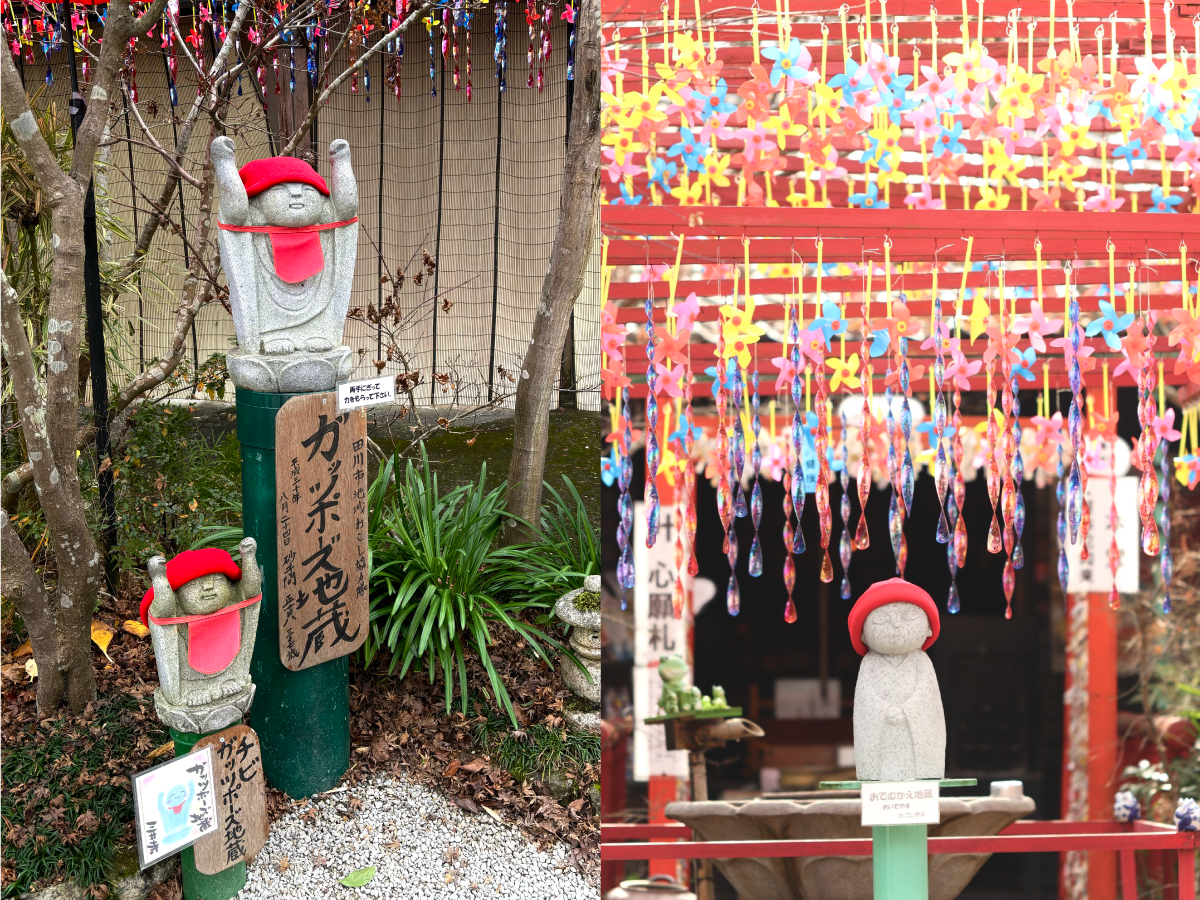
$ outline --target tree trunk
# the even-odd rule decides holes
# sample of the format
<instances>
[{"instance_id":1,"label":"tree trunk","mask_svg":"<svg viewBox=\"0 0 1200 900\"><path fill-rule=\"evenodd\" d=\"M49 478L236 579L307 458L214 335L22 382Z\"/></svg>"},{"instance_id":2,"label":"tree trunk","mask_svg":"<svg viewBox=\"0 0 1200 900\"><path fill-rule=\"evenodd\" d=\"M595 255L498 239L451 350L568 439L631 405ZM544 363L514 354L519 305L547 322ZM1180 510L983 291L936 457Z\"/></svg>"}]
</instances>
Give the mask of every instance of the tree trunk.
<instances>
[{"instance_id":1,"label":"tree trunk","mask_svg":"<svg viewBox=\"0 0 1200 900\"><path fill-rule=\"evenodd\" d=\"M543 477L548 438L549 412L574 303L583 288L584 274L593 249L600 191L600 0L582 0L576 20L577 62L574 98L560 204L560 218L529 345L522 365L516 395L513 451L509 473L508 510L536 527L539 519ZM510 522L503 535L507 545L532 538L529 529Z\"/></svg>"}]
</instances>

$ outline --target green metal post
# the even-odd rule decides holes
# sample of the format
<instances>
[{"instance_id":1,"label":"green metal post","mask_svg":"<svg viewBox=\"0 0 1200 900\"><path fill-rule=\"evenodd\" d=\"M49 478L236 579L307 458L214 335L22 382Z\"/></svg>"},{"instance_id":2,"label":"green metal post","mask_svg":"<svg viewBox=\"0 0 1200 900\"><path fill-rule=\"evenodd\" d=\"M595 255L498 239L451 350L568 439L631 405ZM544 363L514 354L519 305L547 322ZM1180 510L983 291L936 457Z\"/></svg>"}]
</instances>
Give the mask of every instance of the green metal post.
<instances>
[{"instance_id":1,"label":"green metal post","mask_svg":"<svg viewBox=\"0 0 1200 900\"><path fill-rule=\"evenodd\" d=\"M257 691L248 717L261 742L264 774L269 783L292 797L302 797L333 788L348 768L350 755L348 656L295 672L286 668L280 659L277 584L277 542L275 460L275 420L279 409L289 398L304 395L263 393L238 388L237 393L237 435L241 445L244 533L257 539L257 560L262 570L263 588L256 640L250 672Z\"/></svg>"},{"instance_id":2,"label":"green metal post","mask_svg":"<svg viewBox=\"0 0 1200 900\"><path fill-rule=\"evenodd\" d=\"M193 847L189 846L181 852L183 900L232 900L245 885L247 876L246 865L244 861L213 875L206 875L198 872L195 866ZM174 741L176 757L189 754L200 739L216 732L201 734L179 732L171 727L170 732Z\"/></svg>"},{"instance_id":3,"label":"green metal post","mask_svg":"<svg viewBox=\"0 0 1200 900\"><path fill-rule=\"evenodd\" d=\"M873 874L874 900L928 900L928 833L926 824L873 826Z\"/></svg>"}]
</instances>

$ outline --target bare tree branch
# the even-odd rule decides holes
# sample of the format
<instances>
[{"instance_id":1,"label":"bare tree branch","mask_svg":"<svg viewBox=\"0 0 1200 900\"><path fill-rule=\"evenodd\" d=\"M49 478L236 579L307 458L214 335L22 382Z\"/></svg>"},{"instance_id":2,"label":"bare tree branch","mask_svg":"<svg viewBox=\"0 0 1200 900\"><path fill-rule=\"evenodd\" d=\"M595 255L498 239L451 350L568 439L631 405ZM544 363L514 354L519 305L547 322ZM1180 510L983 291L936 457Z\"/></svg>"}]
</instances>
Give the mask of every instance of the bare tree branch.
<instances>
[{"instance_id":1,"label":"bare tree branch","mask_svg":"<svg viewBox=\"0 0 1200 900\"><path fill-rule=\"evenodd\" d=\"M175 155L168 152L156 139L142 117L136 103L130 101L127 106L133 114L138 124L142 129L148 141L138 141L131 138L119 139L116 143L125 142L151 149L157 152L166 160L176 176L183 179L193 186L198 188L201 182L185 170L176 160ZM127 86L122 85L123 91L127 91ZM127 94L131 99L131 94Z\"/></svg>"},{"instance_id":2,"label":"bare tree branch","mask_svg":"<svg viewBox=\"0 0 1200 900\"><path fill-rule=\"evenodd\" d=\"M426 0L398 25L386 34L369 49L362 53L353 65L346 69L314 99L303 121L280 151L279 155L287 156L293 153L302 136L308 132L326 101L339 86L365 65L367 61L380 52L400 35L412 24L419 21L424 13L432 8L433 4Z\"/></svg>"}]
</instances>

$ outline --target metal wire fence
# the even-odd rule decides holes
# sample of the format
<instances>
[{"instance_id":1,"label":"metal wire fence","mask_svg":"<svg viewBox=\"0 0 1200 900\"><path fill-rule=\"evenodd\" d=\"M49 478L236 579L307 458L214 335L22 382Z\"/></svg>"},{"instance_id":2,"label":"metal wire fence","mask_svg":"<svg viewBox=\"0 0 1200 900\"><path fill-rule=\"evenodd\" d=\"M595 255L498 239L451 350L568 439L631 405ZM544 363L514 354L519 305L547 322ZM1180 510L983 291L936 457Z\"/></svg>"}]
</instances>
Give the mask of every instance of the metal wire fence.
<instances>
[{"instance_id":1,"label":"metal wire fence","mask_svg":"<svg viewBox=\"0 0 1200 900\"><path fill-rule=\"evenodd\" d=\"M481 404L497 398L508 406L528 343L556 229L569 111L567 64L568 24L556 21L543 89L528 88L522 29L511 28L507 90L501 93L494 72L493 12L485 7L458 36L461 84L455 89L453 69L423 26L410 27L399 66L400 97L387 82L388 55L370 60L361 76L342 85L319 114L312 146L318 171L329 176L328 144L339 137L349 141L359 190L360 239L350 307L380 306L392 293L399 270L407 275L395 298L402 322L394 357L383 371L421 371L417 401L434 405ZM179 297L201 217L199 191L185 181L167 213L173 227L160 228L148 255L138 291L121 297L118 385L168 352ZM281 133L303 116L310 103L304 53L285 50L263 71L264 91L253 72L241 76L227 117L240 164L279 151ZM112 118L106 160L107 201L133 235L150 214L170 171L166 162L141 136L138 121L124 108ZM181 58L175 87L179 105L172 107L166 53L150 49L135 56L138 111L163 147L175 147L180 120L197 94L195 71ZM578 407L599 410L599 237L576 307L570 343ZM220 303L203 307L189 341L186 369L193 373L212 356L235 346L233 319ZM70 95L69 63L65 50L20 69L36 106L52 99L65 109ZM343 341L355 351L355 378L377 374L376 360L387 359L388 331L354 317L347 322ZM188 160L199 163L210 135L203 117L190 142ZM120 260L133 248L130 240L109 234L107 257ZM437 261L433 275L414 280L425 251ZM215 50L209 40L197 50L210 64ZM471 63L471 97L466 90L467 58Z\"/></svg>"}]
</instances>

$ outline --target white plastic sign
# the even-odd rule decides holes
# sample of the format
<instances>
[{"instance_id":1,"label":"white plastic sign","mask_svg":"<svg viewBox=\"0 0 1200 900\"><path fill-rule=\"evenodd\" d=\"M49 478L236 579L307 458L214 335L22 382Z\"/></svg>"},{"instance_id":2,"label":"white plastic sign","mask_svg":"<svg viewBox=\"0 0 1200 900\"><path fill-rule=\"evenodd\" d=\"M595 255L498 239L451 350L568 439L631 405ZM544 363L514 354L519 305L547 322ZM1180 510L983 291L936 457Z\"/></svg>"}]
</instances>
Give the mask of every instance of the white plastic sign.
<instances>
[{"instance_id":1,"label":"white plastic sign","mask_svg":"<svg viewBox=\"0 0 1200 900\"><path fill-rule=\"evenodd\" d=\"M939 785L937 781L916 781L912 782L864 782L861 786L862 814L861 825L868 826L923 824L936 824L940 823L939 802Z\"/></svg>"},{"instance_id":2,"label":"white plastic sign","mask_svg":"<svg viewBox=\"0 0 1200 900\"><path fill-rule=\"evenodd\" d=\"M134 794L140 868L144 869L161 859L182 850L204 836L218 830L213 764L210 749L204 748L174 759L134 776Z\"/></svg>"},{"instance_id":3,"label":"white plastic sign","mask_svg":"<svg viewBox=\"0 0 1200 900\"><path fill-rule=\"evenodd\" d=\"M348 410L396 400L396 376L389 375L381 377L342 383L338 384L338 411L342 412Z\"/></svg>"}]
</instances>

